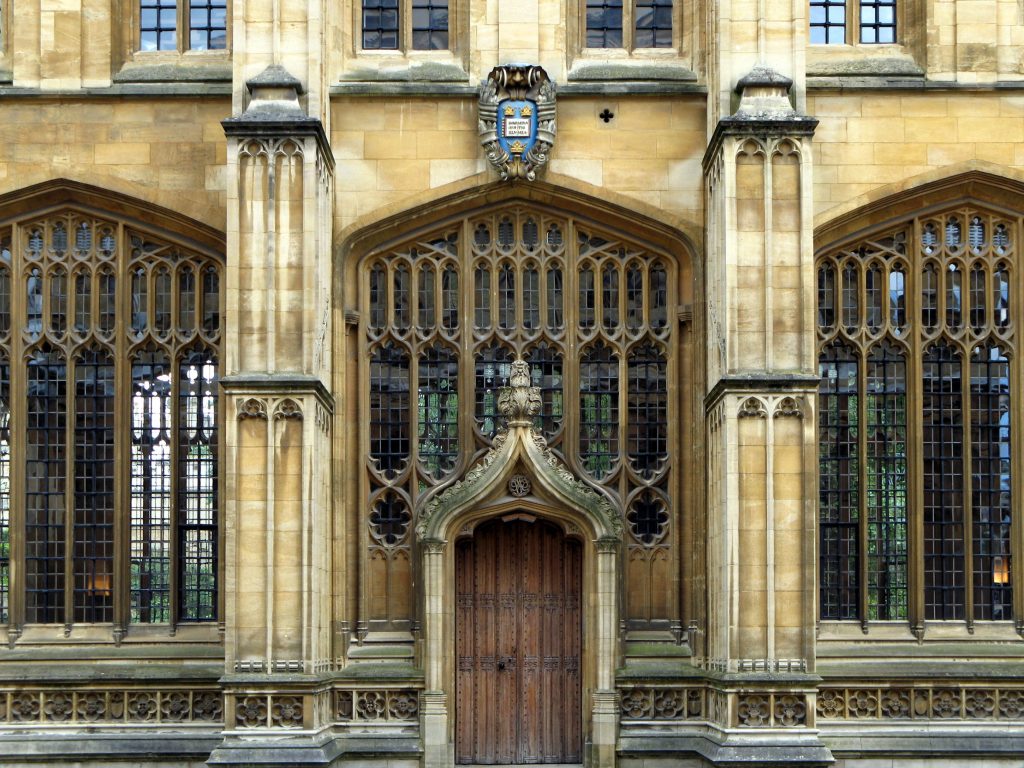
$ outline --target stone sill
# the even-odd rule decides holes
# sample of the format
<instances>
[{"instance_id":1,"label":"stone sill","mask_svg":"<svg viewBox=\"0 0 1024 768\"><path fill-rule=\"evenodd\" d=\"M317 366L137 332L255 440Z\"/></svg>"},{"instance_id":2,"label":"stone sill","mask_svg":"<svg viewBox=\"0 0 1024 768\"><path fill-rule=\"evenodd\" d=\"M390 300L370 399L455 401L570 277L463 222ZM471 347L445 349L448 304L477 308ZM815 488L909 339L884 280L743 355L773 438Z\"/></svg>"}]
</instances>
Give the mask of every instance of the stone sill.
<instances>
[{"instance_id":1,"label":"stone sill","mask_svg":"<svg viewBox=\"0 0 1024 768\"><path fill-rule=\"evenodd\" d=\"M577 61L568 72L567 78L568 82L600 82L619 81L642 82L697 82L698 75L680 62L668 62L653 60L640 60L634 59L625 61L605 60Z\"/></svg>"},{"instance_id":2,"label":"stone sill","mask_svg":"<svg viewBox=\"0 0 1024 768\"><path fill-rule=\"evenodd\" d=\"M0 684L35 685L53 685L66 686L70 684L107 685L120 682L164 682L168 685L203 682L215 684L223 674L223 662L209 663L197 663L182 659L169 664L165 658L157 663L141 660L116 664L93 661L88 661L78 664L62 661L58 663L39 663L43 660L32 660L20 659L15 665L0 664Z\"/></svg>"},{"instance_id":3,"label":"stone sill","mask_svg":"<svg viewBox=\"0 0 1024 768\"><path fill-rule=\"evenodd\" d=\"M115 83L231 83L233 75L231 63L206 63L190 65L179 63L156 62L142 63L137 61L127 65L112 77Z\"/></svg>"},{"instance_id":4,"label":"stone sill","mask_svg":"<svg viewBox=\"0 0 1024 768\"><path fill-rule=\"evenodd\" d=\"M349 666L325 676L326 679L354 684L358 684L362 681L368 681L375 684L379 681L394 681L396 685L407 684L413 686L423 685L424 677L424 671L409 663L366 662L364 663L350 663Z\"/></svg>"},{"instance_id":5,"label":"stone sill","mask_svg":"<svg viewBox=\"0 0 1024 768\"><path fill-rule=\"evenodd\" d=\"M808 75L807 80L807 91L840 90L862 91L887 90L920 91L953 91L986 92L1005 90L1015 91L1024 89L1024 80L1005 80L988 82L966 83L944 80L930 80L923 77L914 78L891 76L816 76Z\"/></svg>"},{"instance_id":6,"label":"stone sill","mask_svg":"<svg viewBox=\"0 0 1024 768\"><path fill-rule=\"evenodd\" d=\"M937 761L935 765L954 765L954 759L974 755L990 758L1018 758L1024 750L1024 735L1019 728L1008 729L1006 723L985 723L970 721L956 723L930 723L924 731L920 721L909 721L903 728L890 722L868 722L861 719L839 723L818 718L820 739L832 752L835 757L845 758L885 756L887 766L894 754L923 758L950 757L949 762Z\"/></svg>"},{"instance_id":7,"label":"stone sill","mask_svg":"<svg viewBox=\"0 0 1024 768\"><path fill-rule=\"evenodd\" d=\"M120 83L107 87L86 87L79 89L46 89L35 87L19 87L4 85L0 79L0 98L48 97L54 98L110 97L230 97L232 93L231 83L176 83L158 82Z\"/></svg>"},{"instance_id":8,"label":"stone sill","mask_svg":"<svg viewBox=\"0 0 1024 768\"><path fill-rule=\"evenodd\" d=\"M634 96L657 95L664 96L707 93L707 86L694 80L582 80L556 84L556 92L559 97L584 96ZM330 87L331 97L359 96L435 97L479 98L479 87L466 83L438 82L366 81L340 81Z\"/></svg>"}]
</instances>

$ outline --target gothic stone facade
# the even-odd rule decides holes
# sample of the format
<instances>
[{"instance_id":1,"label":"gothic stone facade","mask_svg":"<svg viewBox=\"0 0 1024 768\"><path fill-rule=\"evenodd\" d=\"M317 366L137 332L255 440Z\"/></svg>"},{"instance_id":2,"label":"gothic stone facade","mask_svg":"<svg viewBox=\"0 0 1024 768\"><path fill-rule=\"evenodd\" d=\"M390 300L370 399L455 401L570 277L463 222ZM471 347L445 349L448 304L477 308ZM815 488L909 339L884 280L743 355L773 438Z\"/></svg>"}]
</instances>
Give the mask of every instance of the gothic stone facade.
<instances>
[{"instance_id":1,"label":"gothic stone facade","mask_svg":"<svg viewBox=\"0 0 1024 768\"><path fill-rule=\"evenodd\" d=\"M4 0L0 19L0 765L448 766L465 763L575 762L586 765L1016 765L1024 748L1023 530L1024 376L1016 331L1024 320L1024 24L1017 0L675 0L336 0ZM482 83L497 66L542 66L558 102L535 158L502 180L479 143L498 129L478 114Z\"/></svg>"}]
</instances>

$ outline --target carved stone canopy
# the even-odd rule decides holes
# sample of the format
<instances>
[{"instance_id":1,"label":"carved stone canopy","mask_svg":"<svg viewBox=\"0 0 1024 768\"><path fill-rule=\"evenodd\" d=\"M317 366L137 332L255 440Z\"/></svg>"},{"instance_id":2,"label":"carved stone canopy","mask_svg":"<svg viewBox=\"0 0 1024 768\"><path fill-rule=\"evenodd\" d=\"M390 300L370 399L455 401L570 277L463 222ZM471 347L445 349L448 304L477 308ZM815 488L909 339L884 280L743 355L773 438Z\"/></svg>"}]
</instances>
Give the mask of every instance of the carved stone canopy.
<instances>
[{"instance_id":1,"label":"carved stone canopy","mask_svg":"<svg viewBox=\"0 0 1024 768\"><path fill-rule=\"evenodd\" d=\"M623 527L621 517L607 498L577 478L552 452L541 432L533 428L533 419L541 410L540 388L530 386L529 364L518 358L512 365L510 385L499 392L498 409L508 420L508 424L496 435L488 452L457 482L429 500L417 517L416 535L421 542L444 541L452 522L464 512L490 498L504 493L510 478L517 473L528 474L533 486L557 503L572 510L585 519L598 542L611 543L621 541Z\"/></svg>"}]
</instances>

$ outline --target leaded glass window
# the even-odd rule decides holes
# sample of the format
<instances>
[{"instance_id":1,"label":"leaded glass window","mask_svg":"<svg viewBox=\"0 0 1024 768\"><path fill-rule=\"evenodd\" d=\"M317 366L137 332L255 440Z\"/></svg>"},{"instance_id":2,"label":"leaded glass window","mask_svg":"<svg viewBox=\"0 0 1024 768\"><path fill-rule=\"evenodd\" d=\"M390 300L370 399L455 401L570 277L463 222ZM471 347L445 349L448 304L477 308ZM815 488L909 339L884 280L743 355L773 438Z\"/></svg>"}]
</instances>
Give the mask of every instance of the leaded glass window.
<instances>
[{"instance_id":1,"label":"leaded glass window","mask_svg":"<svg viewBox=\"0 0 1024 768\"><path fill-rule=\"evenodd\" d=\"M139 0L139 49L144 52L159 51L202 51L223 50L227 48L227 21L228 13L227 0Z\"/></svg>"},{"instance_id":2,"label":"leaded glass window","mask_svg":"<svg viewBox=\"0 0 1024 768\"><path fill-rule=\"evenodd\" d=\"M503 424L497 405L500 388L507 386L512 361L521 356L529 365L532 384L540 389L543 406L533 425L576 474L617 500L631 532L629 546L637 577L649 581L631 597L630 615L644 620L666 618L653 574L676 555L672 484L679 482L670 459L674 454L672 345L676 343L668 315L674 300L675 265L671 257L589 222L525 206L512 206L460 220L368 255L362 263L364 374L367 410L365 437L368 460L365 474L370 626L397 628L408 626L409 560L413 543L410 527L418 504L454 481L486 450Z\"/></svg>"},{"instance_id":3,"label":"leaded glass window","mask_svg":"<svg viewBox=\"0 0 1024 768\"><path fill-rule=\"evenodd\" d=\"M810 0L809 11L810 43L815 44L831 45L838 44L895 44L897 32L897 9L896 0Z\"/></svg>"},{"instance_id":4,"label":"leaded glass window","mask_svg":"<svg viewBox=\"0 0 1024 768\"><path fill-rule=\"evenodd\" d=\"M173 240L75 209L17 223L0 239L0 622L19 624L168 624L218 618L218 358L220 327L220 259L175 244ZM11 539L22 535L19 569L13 557Z\"/></svg>"},{"instance_id":5,"label":"leaded glass window","mask_svg":"<svg viewBox=\"0 0 1024 768\"><path fill-rule=\"evenodd\" d=\"M1011 410L1014 337L1010 288L1018 223L997 213L974 208L960 208L910 221L820 255L817 263L818 331L819 340L820 612L822 620L909 621L916 629L929 620L1007 620L1011 617Z\"/></svg>"},{"instance_id":6,"label":"leaded glass window","mask_svg":"<svg viewBox=\"0 0 1024 768\"><path fill-rule=\"evenodd\" d=\"M586 0L584 10L584 47L595 49L638 49L671 48L673 44L673 0Z\"/></svg>"},{"instance_id":7,"label":"leaded glass window","mask_svg":"<svg viewBox=\"0 0 1024 768\"><path fill-rule=\"evenodd\" d=\"M449 49L449 0L361 0L361 46L363 50L412 50L433 51Z\"/></svg>"}]
</instances>

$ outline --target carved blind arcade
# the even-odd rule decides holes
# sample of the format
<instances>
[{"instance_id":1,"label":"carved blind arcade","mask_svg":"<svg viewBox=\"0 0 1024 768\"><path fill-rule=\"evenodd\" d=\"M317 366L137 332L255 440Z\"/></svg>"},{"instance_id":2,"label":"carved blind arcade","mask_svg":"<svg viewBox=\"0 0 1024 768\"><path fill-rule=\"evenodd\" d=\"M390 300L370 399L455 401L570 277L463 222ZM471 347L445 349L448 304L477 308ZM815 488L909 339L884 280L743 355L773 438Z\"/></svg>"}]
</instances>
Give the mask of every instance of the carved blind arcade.
<instances>
[{"instance_id":1,"label":"carved blind arcade","mask_svg":"<svg viewBox=\"0 0 1024 768\"><path fill-rule=\"evenodd\" d=\"M363 261L362 277L365 391L369 418L365 436L367 517L368 617L371 624L399 626L411 618L411 531L415 511L429 492L455 481L488 446L501 425L497 404L500 387L506 386L512 360L520 355L529 363L532 385L541 388L543 408L534 425L578 476L604 491L622 511L628 532L629 615L636 620L667 619L673 597L670 574L675 555L670 461L675 431L670 429L675 370L671 349L675 340L668 307L674 307L675 263L667 256L586 222L523 206L470 216L371 255Z\"/></svg>"}]
</instances>

